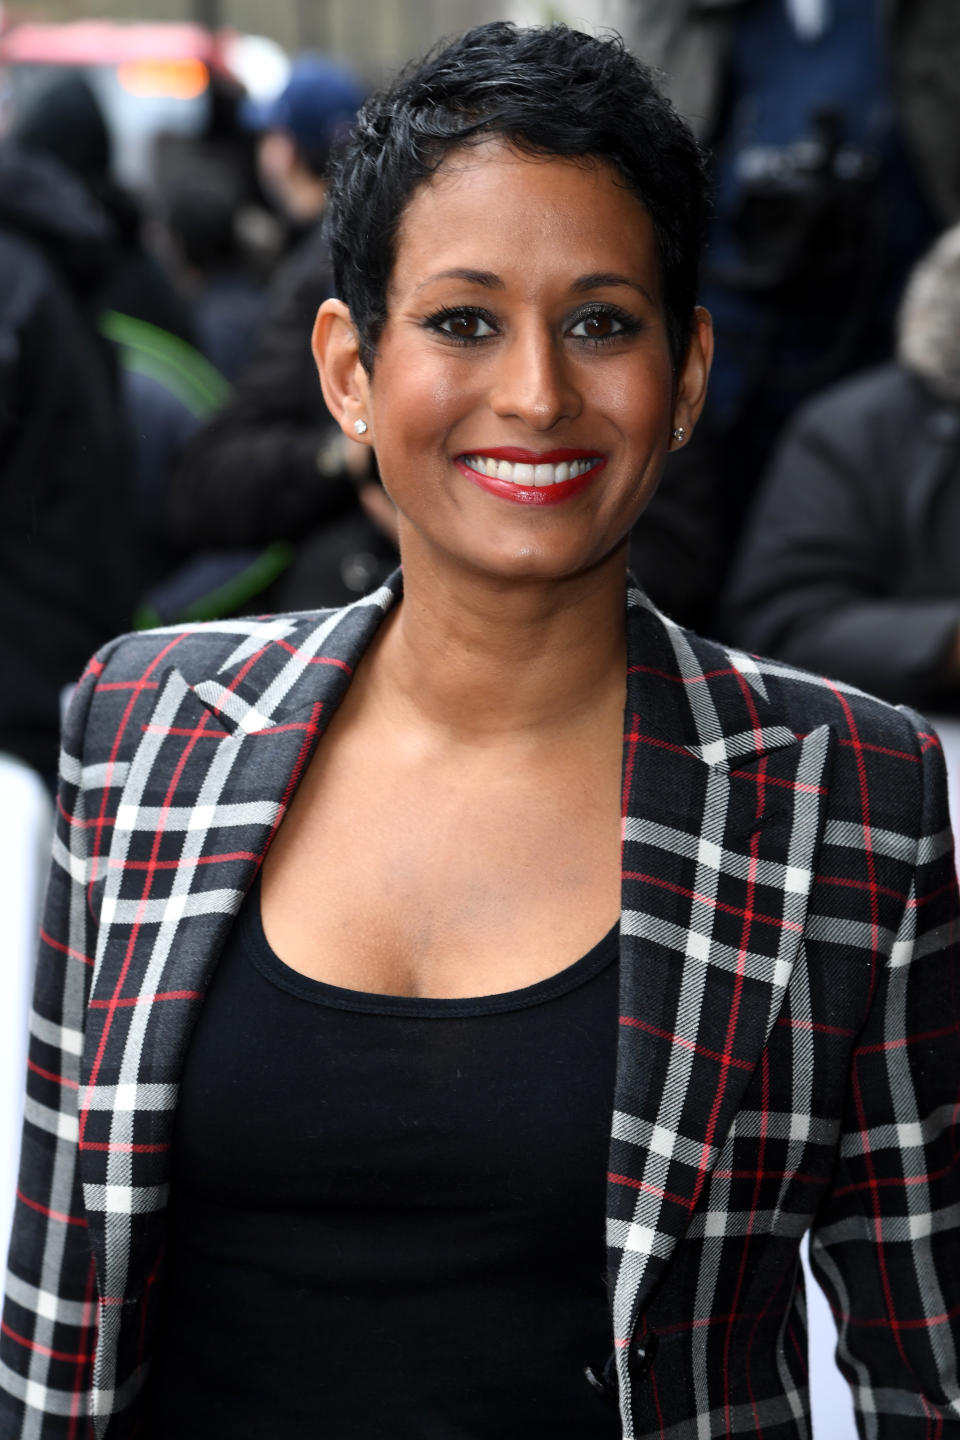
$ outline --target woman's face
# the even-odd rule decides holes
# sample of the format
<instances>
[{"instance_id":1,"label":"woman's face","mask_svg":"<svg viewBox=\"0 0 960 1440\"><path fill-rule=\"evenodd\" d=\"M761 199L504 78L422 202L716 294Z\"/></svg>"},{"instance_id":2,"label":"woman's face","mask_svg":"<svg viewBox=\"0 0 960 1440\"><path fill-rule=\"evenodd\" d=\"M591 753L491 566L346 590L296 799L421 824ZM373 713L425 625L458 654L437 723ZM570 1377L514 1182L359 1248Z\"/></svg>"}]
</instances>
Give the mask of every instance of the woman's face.
<instances>
[{"instance_id":1,"label":"woman's face","mask_svg":"<svg viewBox=\"0 0 960 1440\"><path fill-rule=\"evenodd\" d=\"M385 486L397 507L404 560L417 546L502 578L559 578L577 573L613 554L653 493L676 425L689 432L699 410L709 362L709 318L701 314L687 360L678 378L672 371L654 230L646 210L606 163L526 157L499 141L452 153L435 176L415 192L402 218L384 325L371 378L361 373L361 405Z\"/></svg>"}]
</instances>

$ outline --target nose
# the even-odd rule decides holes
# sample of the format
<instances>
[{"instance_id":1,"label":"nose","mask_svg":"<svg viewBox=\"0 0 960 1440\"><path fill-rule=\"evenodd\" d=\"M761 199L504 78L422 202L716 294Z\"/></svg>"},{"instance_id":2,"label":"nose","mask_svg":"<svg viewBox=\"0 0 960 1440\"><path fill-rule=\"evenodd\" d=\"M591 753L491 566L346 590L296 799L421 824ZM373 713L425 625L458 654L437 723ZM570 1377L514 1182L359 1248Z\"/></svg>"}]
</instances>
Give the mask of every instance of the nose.
<instances>
[{"instance_id":1,"label":"nose","mask_svg":"<svg viewBox=\"0 0 960 1440\"><path fill-rule=\"evenodd\" d=\"M577 386L570 357L565 355L562 340L543 328L530 325L512 336L500 350L490 396L491 406L496 414L506 418L521 418L532 430L547 431L562 420L576 418L582 407L582 398Z\"/></svg>"}]
</instances>

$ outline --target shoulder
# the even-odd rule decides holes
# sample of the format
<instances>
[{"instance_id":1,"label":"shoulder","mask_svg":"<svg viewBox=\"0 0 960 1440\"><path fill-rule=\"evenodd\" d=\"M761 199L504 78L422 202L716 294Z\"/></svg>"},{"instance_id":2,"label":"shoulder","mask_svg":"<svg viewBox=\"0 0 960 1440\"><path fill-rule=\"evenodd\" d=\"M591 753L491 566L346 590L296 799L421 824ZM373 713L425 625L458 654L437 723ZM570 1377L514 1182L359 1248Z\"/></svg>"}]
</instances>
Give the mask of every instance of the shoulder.
<instances>
[{"instance_id":1,"label":"shoulder","mask_svg":"<svg viewBox=\"0 0 960 1440\"><path fill-rule=\"evenodd\" d=\"M763 705L764 712L799 738L826 724L840 734L867 745L893 744L913 750L931 730L928 724L907 707L893 705L850 684L771 658L758 655L685 631L688 640L705 674L727 672L737 678L738 689L747 684Z\"/></svg>"},{"instance_id":2,"label":"shoulder","mask_svg":"<svg viewBox=\"0 0 960 1440\"><path fill-rule=\"evenodd\" d=\"M902 432L905 427L911 427L933 402L919 382L898 364L892 362L863 372L830 387L801 406L787 428L785 442L818 440L840 454L852 448L861 451L865 441L875 437L878 426L882 435Z\"/></svg>"},{"instance_id":3,"label":"shoulder","mask_svg":"<svg viewBox=\"0 0 960 1440\"><path fill-rule=\"evenodd\" d=\"M935 862L945 884L952 884L952 847L944 755L938 735L925 718L906 706L893 705L843 682L690 635L689 642L705 675L727 676L713 684L719 718L733 753L749 753L752 747L743 735L744 716L756 722L756 755L820 732L829 758L824 773L826 834L847 854L869 854L872 863L891 862L908 867ZM896 882L901 889L911 882L905 869Z\"/></svg>"},{"instance_id":4,"label":"shoulder","mask_svg":"<svg viewBox=\"0 0 960 1440\"><path fill-rule=\"evenodd\" d=\"M736 738L730 749L749 754L752 746L742 732L746 716L756 726L756 755L821 732L829 758L824 775L827 821L839 822L851 845L882 846L906 861L921 837L937 832L941 839L948 833L946 778L941 745L932 725L908 707L893 705L844 682L691 635L688 640L705 674L719 677L712 685L721 727Z\"/></svg>"},{"instance_id":5,"label":"shoulder","mask_svg":"<svg viewBox=\"0 0 960 1440\"><path fill-rule=\"evenodd\" d=\"M338 621L348 619L347 611L319 610L153 628L124 634L111 640L92 656L77 686L64 727L64 747L87 764L128 750L136 743L161 689L174 671L186 687L195 688L211 681L240 691L249 700L266 691L278 674L305 650L320 652L327 637L337 633L339 649L349 648L349 639L340 638Z\"/></svg>"}]
</instances>

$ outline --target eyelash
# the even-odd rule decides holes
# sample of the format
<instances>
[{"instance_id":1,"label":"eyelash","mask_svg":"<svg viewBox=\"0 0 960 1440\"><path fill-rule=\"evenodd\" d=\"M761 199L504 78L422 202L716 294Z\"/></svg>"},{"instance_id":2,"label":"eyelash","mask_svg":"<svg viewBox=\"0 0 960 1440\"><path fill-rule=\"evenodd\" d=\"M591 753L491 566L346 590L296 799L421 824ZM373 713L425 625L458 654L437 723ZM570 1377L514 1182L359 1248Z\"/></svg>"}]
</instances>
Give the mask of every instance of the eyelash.
<instances>
[{"instance_id":1,"label":"eyelash","mask_svg":"<svg viewBox=\"0 0 960 1440\"><path fill-rule=\"evenodd\" d=\"M610 303L596 303L581 308L572 321L570 328L592 318L607 318L616 322L619 328L610 335L590 337L586 336L573 337L589 345L599 346L639 333L643 324L633 315Z\"/></svg>"},{"instance_id":2,"label":"eyelash","mask_svg":"<svg viewBox=\"0 0 960 1440\"><path fill-rule=\"evenodd\" d=\"M568 326L568 332L584 321L595 317L608 318L620 327L608 336L578 336L572 337L581 343L593 347L599 347L635 334L641 330L642 324L636 317L614 305L607 303L595 303L580 309L571 319ZM481 307L467 305L443 307L426 317L424 323L426 327L440 334L447 340L459 346L476 345L494 337L489 335L473 336L458 336L444 328L444 322L452 318L477 318L496 332L498 323L493 315Z\"/></svg>"},{"instance_id":3,"label":"eyelash","mask_svg":"<svg viewBox=\"0 0 960 1440\"><path fill-rule=\"evenodd\" d=\"M473 345L493 337L487 336L477 336L473 337L459 336L444 328L444 322L453 318L475 318L481 320L492 329L496 330L496 320L489 312L480 307L468 306L452 306L441 308L429 315L424 322L427 327L439 333L446 339L458 345Z\"/></svg>"}]
</instances>

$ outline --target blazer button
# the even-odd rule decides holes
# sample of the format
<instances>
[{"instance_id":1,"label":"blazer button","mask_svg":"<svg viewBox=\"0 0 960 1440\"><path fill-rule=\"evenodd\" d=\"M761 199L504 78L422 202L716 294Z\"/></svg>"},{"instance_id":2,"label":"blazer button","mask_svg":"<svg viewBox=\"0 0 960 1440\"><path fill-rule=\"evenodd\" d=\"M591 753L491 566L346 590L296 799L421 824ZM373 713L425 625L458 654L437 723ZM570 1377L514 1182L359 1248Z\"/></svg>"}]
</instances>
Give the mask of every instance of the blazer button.
<instances>
[{"instance_id":1,"label":"blazer button","mask_svg":"<svg viewBox=\"0 0 960 1440\"><path fill-rule=\"evenodd\" d=\"M647 1330L642 1336L635 1339L631 1345L629 1353L629 1366L632 1379L636 1382L640 1382L646 1379L654 1363L659 1345L658 1335L652 1330Z\"/></svg>"},{"instance_id":2,"label":"blazer button","mask_svg":"<svg viewBox=\"0 0 960 1440\"><path fill-rule=\"evenodd\" d=\"M605 1364L601 1366L586 1365L584 1372L586 1379L593 1389L605 1400L612 1403L617 1402L618 1387L615 1355L612 1351Z\"/></svg>"}]
</instances>

